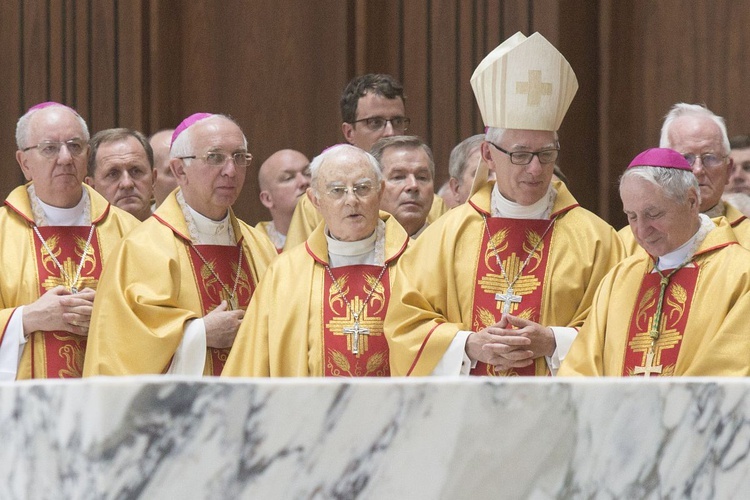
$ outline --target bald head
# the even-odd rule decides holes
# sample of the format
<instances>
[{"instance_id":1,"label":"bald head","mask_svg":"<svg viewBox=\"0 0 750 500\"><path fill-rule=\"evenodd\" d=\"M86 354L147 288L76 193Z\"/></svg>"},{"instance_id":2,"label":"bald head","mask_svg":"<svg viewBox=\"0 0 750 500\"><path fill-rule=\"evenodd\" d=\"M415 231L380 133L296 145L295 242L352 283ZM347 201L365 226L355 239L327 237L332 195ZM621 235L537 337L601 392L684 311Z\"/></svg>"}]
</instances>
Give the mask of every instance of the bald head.
<instances>
[{"instance_id":1,"label":"bald head","mask_svg":"<svg viewBox=\"0 0 750 500\"><path fill-rule=\"evenodd\" d=\"M298 200L306 191L310 184L309 161L307 157L298 151L290 149L284 149L274 153L260 166L259 173L260 200L270 211L277 231L285 235Z\"/></svg>"},{"instance_id":2,"label":"bald head","mask_svg":"<svg viewBox=\"0 0 750 500\"><path fill-rule=\"evenodd\" d=\"M153 180L153 193L157 208L161 204L168 195L172 191L177 187L177 182L172 173L169 166L169 154L173 129L166 129L158 132L152 135L149 141L152 148L154 157Z\"/></svg>"}]
</instances>

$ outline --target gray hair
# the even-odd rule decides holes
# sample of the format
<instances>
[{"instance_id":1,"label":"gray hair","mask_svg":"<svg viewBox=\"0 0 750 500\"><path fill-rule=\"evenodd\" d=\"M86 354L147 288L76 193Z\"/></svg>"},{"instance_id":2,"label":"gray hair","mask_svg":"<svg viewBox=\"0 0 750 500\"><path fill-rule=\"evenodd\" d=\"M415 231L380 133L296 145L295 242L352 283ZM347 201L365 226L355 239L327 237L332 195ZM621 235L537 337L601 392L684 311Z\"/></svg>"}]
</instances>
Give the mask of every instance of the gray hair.
<instances>
[{"instance_id":1,"label":"gray hair","mask_svg":"<svg viewBox=\"0 0 750 500\"><path fill-rule=\"evenodd\" d=\"M724 118L717 115L702 105L683 103L682 102L674 105L666 115L662 126L659 146L663 148L672 148L669 137L669 131L674 121L683 116L700 117L709 118L717 124L720 130L722 146L724 149L723 154L729 154L731 150L726 126Z\"/></svg>"},{"instance_id":2,"label":"gray hair","mask_svg":"<svg viewBox=\"0 0 750 500\"><path fill-rule=\"evenodd\" d=\"M485 140L485 134L476 134L465 139L452 149L449 159L449 176L460 181L467 167L467 161L472 154L481 147L481 143Z\"/></svg>"},{"instance_id":3,"label":"gray hair","mask_svg":"<svg viewBox=\"0 0 750 500\"><path fill-rule=\"evenodd\" d=\"M662 188L667 196L671 199L678 202L683 203L688 193L691 189L695 190L697 197L698 205L700 205L700 191L698 182L694 174L689 170L661 167L643 166L639 166L628 169L620 178L619 185L621 187L625 179L631 177L638 177Z\"/></svg>"},{"instance_id":4,"label":"gray hair","mask_svg":"<svg viewBox=\"0 0 750 500\"><path fill-rule=\"evenodd\" d=\"M81 139L88 142L90 138L88 127L85 121L76 111L69 107L61 104L55 104L42 108L32 109L28 111L17 121L15 137L16 139L16 144L19 150L22 150L29 146L28 142L30 121L34 114L45 109L52 107L57 107L65 109L73 113L80 125L82 130L82 135Z\"/></svg>"},{"instance_id":5,"label":"gray hair","mask_svg":"<svg viewBox=\"0 0 750 500\"><path fill-rule=\"evenodd\" d=\"M502 128L488 127L485 133L485 140L497 144L501 142L505 132L507 129ZM558 141L558 132L554 130L554 135L555 141Z\"/></svg>"},{"instance_id":6,"label":"gray hair","mask_svg":"<svg viewBox=\"0 0 750 500\"><path fill-rule=\"evenodd\" d=\"M212 115L197 121L192 124L177 137L171 145L169 157L172 158L177 158L194 155L193 134L193 126L198 123L219 117L228 120L236 125L241 130L238 123L232 118L226 115L220 114L212 114ZM248 143L244 132L242 132L243 138L243 147L247 150Z\"/></svg>"},{"instance_id":7,"label":"gray hair","mask_svg":"<svg viewBox=\"0 0 750 500\"><path fill-rule=\"evenodd\" d=\"M341 154L355 154L366 158L376 179L378 189L380 189L380 183L382 180L381 168L379 162L369 153L357 147L350 144L338 144L326 149L312 160L310 164L310 169L311 179L310 184L316 195L320 195L317 189L317 181L321 168L326 161L332 157Z\"/></svg>"},{"instance_id":8,"label":"gray hair","mask_svg":"<svg viewBox=\"0 0 750 500\"><path fill-rule=\"evenodd\" d=\"M372 146L370 152L378 162L379 166L382 172L382 158L386 149L391 148L403 148L422 149L426 154L428 158L428 166L433 180L435 176L435 165L432 151L426 143L416 136L388 136L380 139Z\"/></svg>"}]
</instances>

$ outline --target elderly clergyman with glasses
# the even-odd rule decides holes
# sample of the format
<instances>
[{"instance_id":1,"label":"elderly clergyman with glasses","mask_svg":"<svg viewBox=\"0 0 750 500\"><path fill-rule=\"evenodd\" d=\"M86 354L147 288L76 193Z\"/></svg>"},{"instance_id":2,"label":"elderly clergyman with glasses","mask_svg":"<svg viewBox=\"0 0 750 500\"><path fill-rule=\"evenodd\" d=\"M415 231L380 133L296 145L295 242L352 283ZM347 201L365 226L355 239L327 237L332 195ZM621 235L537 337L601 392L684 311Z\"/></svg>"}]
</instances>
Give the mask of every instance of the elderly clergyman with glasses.
<instances>
[{"instance_id":1,"label":"elderly clergyman with glasses","mask_svg":"<svg viewBox=\"0 0 750 500\"><path fill-rule=\"evenodd\" d=\"M370 153L374 144L382 138L405 135L411 120L406 116L404 91L401 84L389 74L371 74L355 76L345 87L340 100L340 108L342 119L342 132L347 142ZM287 235L285 249L289 249L304 242L321 220L320 214L313 209L309 200L302 197L296 208ZM441 197L432 197L432 203L429 209L427 222L431 223L448 210Z\"/></svg>"},{"instance_id":2,"label":"elderly clergyman with glasses","mask_svg":"<svg viewBox=\"0 0 750 500\"><path fill-rule=\"evenodd\" d=\"M744 247L750 249L750 221L737 208L721 199L729 179L733 165L730 156L730 144L724 119L703 106L695 104L677 103L668 112L661 130L660 147L674 149L684 156L690 165L694 174L698 180L701 198L700 211L713 219L725 217L734 231L738 241ZM640 250L629 226L625 226L619 233L630 255Z\"/></svg>"},{"instance_id":3,"label":"elderly clergyman with glasses","mask_svg":"<svg viewBox=\"0 0 750 500\"><path fill-rule=\"evenodd\" d=\"M588 313L598 283L623 255L623 248L613 228L580 206L562 182L552 182L553 169L560 147L557 132L578 86L572 68L560 53L538 32L527 38L518 32L490 53L477 67L471 81L487 130L481 148L483 163L476 174L474 191L467 203L453 209L427 228L398 261L394 279L393 301L384 327L390 339L391 375L554 375ZM487 181L487 168L494 170L497 182Z\"/></svg>"},{"instance_id":4,"label":"elderly clergyman with glasses","mask_svg":"<svg viewBox=\"0 0 750 500\"><path fill-rule=\"evenodd\" d=\"M111 205L95 191L82 183L86 173L89 133L85 120L74 110L60 103L46 102L34 106L18 120L16 131L17 152L16 158L28 183L13 190L0 210L0 360L0 381L35 378L72 378L81 376L93 302L101 296L97 291L103 263L122 236L139 223L129 214Z\"/></svg>"},{"instance_id":5,"label":"elderly clergyman with glasses","mask_svg":"<svg viewBox=\"0 0 750 500\"><path fill-rule=\"evenodd\" d=\"M393 216L379 210L383 189L382 173L373 155L351 145L343 144L329 148L313 160L310 167L312 177L308 197L323 216L323 220L304 244L281 254L268 270L258 287L239 332L223 374L230 376L389 376L388 346L382 323L391 306L392 268L410 240Z\"/></svg>"},{"instance_id":6,"label":"elderly clergyman with glasses","mask_svg":"<svg viewBox=\"0 0 750 500\"><path fill-rule=\"evenodd\" d=\"M173 132L170 154L171 167L180 187L171 193L152 216L125 237L108 261L102 280L106 285L99 290L104 300L94 306L84 376L170 373L196 375L217 375L221 372L247 306L266 267L276 255L275 248L263 233L236 218L231 208L239 195L252 159L244 133L234 121L223 115L197 113L185 119Z\"/></svg>"}]
</instances>

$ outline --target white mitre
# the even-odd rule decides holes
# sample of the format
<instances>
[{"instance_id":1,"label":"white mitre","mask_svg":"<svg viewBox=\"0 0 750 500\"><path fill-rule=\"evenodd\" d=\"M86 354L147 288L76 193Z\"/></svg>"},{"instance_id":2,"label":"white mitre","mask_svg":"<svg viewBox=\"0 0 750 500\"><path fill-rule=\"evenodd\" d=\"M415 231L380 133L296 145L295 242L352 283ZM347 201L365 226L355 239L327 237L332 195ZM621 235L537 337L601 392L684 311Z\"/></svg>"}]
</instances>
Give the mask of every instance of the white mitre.
<instances>
[{"instance_id":1,"label":"white mitre","mask_svg":"<svg viewBox=\"0 0 750 500\"><path fill-rule=\"evenodd\" d=\"M570 65L560 52L538 32L527 37L518 31L496 48L481 61L471 77L471 83L485 126L494 128L557 131L578 89L577 79ZM472 194L487 181L487 168L483 161L484 167L478 168L472 188Z\"/></svg>"}]
</instances>

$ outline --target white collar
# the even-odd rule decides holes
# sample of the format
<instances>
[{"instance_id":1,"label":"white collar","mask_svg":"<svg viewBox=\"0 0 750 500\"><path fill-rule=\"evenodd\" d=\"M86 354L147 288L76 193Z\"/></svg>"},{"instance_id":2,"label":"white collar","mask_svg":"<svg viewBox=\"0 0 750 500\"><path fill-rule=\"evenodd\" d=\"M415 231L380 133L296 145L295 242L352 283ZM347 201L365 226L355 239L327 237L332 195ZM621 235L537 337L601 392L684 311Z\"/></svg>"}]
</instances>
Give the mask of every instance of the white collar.
<instances>
[{"instance_id":1,"label":"white collar","mask_svg":"<svg viewBox=\"0 0 750 500\"><path fill-rule=\"evenodd\" d=\"M706 214L699 214L700 224L698 229L695 234L682 245L676 249L662 256L657 259L656 267L660 270L671 269L675 269L684 262L692 258L695 253L710 231L717 227Z\"/></svg>"},{"instance_id":2,"label":"white collar","mask_svg":"<svg viewBox=\"0 0 750 500\"><path fill-rule=\"evenodd\" d=\"M199 234L211 236L217 235L228 231L229 221L229 213L222 220L216 221L209 218L201 214L188 205L186 205L192 216L195 223L195 227Z\"/></svg>"},{"instance_id":3,"label":"white collar","mask_svg":"<svg viewBox=\"0 0 750 500\"><path fill-rule=\"evenodd\" d=\"M368 237L358 241L352 242L344 242L331 237L327 227L325 229L328 251L328 260L331 268L353 265L373 265L382 266L385 262L385 224L382 220L378 220L378 224L376 230Z\"/></svg>"},{"instance_id":4,"label":"white collar","mask_svg":"<svg viewBox=\"0 0 750 500\"><path fill-rule=\"evenodd\" d=\"M504 197L499 191L496 183L492 191L491 200L491 217L498 217L520 219L549 219L557 194L551 183L548 187L546 196L542 196L538 201L531 205L525 206L511 201Z\"/></svg>"},{"instance_id":5,"label":"white collar","mask_svg":"<svg viewBox=\"0 0 750 500\"><path fill-rule=\"evenodd\" d=\"M231 246L236 244L234 231L230 222L230 216L228 212L226 217L219 221L215 221L201 214L188 205L183 196L181 190L176 193L177 200L182 210L191 240L193 244L204 245L224 245Z\"/></svg>"},{"instance_id":6,"label":"white collar","mask_svg":"<svg viewBox=\"0 0 750 500\"><path fill-rule=\"evenodd\" d=\"M88 193L86 189L82 189L82 196L76 206L69 208L63 208L55 207L45 203L36 194L32 183L27 190L28 191L36 224L40 226L89 226L91 223L89 199Z\"/></svg>"}]
</instances>

